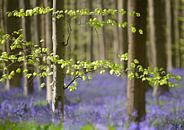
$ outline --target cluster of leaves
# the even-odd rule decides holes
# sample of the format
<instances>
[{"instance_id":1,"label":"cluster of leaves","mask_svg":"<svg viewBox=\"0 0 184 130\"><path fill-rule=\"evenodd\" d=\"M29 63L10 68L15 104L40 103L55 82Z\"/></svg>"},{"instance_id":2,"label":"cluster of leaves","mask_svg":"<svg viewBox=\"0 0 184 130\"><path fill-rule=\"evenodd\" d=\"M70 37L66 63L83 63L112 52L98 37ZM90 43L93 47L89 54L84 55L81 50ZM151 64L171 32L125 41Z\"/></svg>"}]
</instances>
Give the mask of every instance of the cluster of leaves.
<instances>
[{"instance_id":1,"label":"cluster of leaves","mask_svg":"<svg viewBox=\"0 0 184 130\"><path fill-rule=\"evenodd\" d=\"M53 53L48 54L48 48L42 48L34 44L35 43L25 41L21 30L13 32L11 35L5 34L0 36L0 41L1 45L7 45L10 47L10 51L5 51L1 53L0 58L1 69L4 73L1 78L0 81L3 82L8 79L12 79L16 74L21 74L25 75L28 79L33 78L37 76L44 78L48 76L53 74L53 69L55 64L60 64L61 68L65 69L65 74L73 78L69 84L65 84L65 89L69 89L71 91L75 90L78 84L76 79L80 78L84 81L87 79L92 79L92 76L90 72L98 71L101 74L107 72L113 75L120 76L124 70L123 64L114 63L106 60L99 60L91 62L87 61L80 61L74 62L72 59L68 60L60 59L58 55L54 55ZM174 87L176 84L169 79L179 80L181 76L175 76L170 73L166 73L163 69L155 68L153 69L149 67L145 68L141 65L137 59L134 59L131 63L131 67L127 69L128 73L128 78L132 79L133 78L138 78L143 81L147 81L154 86L167 85ZM120 56L120 61L127 61L128 57L127 53ZM42 61L38 67L40 71L36 72L34 68L36 63L40 62L40 58ZM23 66L25 64L30 67L25 69ZM42 83L41 86L42 87L46 84Z\"/></svg>"},{"instance_id":2,"label":"cluster of leaves","mask_svg":"<svg viewBox=\"0 0 184 130\"><path fill-rule=\"evenodd\" d=\"M156 87L166 85L170 87L174 87L177 86L176 80L177 81L181 80L181 76L177 75L173 75L172 73L168 72L167 72L162 68L154 67L156 68L147 67L143 67L137 59L135 59L130 63L130 67L125 71L128 71L128 78L130 79L137 78L143 81L148 81L149 84ZM123 61L128 61L128 55L127 53L125 54L120 56L120 60Z\"/></svg>"},{"instance_id":3,"label":"cluster of leaves","mask_svg":"<svg viewBox=\"0 0 184 130\"><path fill-rule=\"evenodd\" d=\"M65 18L73 19L79 19L83 17L89 18L88 19L86 23L87 24L96 29L104 27L106 25L117 26L120 28L122 28L129 27L132 32L135 33L137 32L142 35L143 34L143 30L142 29L138 29L138 31L131 23L129 26L127 21L120 22L122 21L117 21L116 18L117 15L127 15L127 14L131 16L140 17L140 13L134 11L128 12L126 10L122 9L119 10L115 9L103 9L97 8L93 11L91 11L88 9L70 10L53 10L53 8L47 7L45 8L41 7L37 7L35 8L26 10L22 9L18 10L15 10L11 12L8 12L8 16L23 17L30 17L34 15L40 15L50 13L52 13L52 17L56 17L58 19L66 17ZM107 20L103 20L99 19L99 16L105 16Z\"/></svg>"},{"instance_id":4,"label":"cluster of leaves","mask_svg":"<svg viewBox=\"0 0 184 130\"><path fill-rule=\"evenodd\" d=\"M107 70L112 74L114 74L118 76L120 76L123 65L114 63L106 60L101 60L92 62L84 61L78 61L75 63L72 59L68 60L66 60L60 59L58 55L53 55L53 53L48 54L48 48L42 48L35 44L31 42L25 42L24 37L20 29L20 31L16 31L12 34L11 35L7 34L1 36L0 38L0 42L2 45L6 45L5 44L10 46L10 51L5 51L1 53L0 57L1 69L4 73L1 78L0 81L3 82L7 79L11 79L17 74L21 74L25 75L28 79L34 77L38 76L42 78L46 77L53 74L53 69L55 64L59 64L62 68L66 70L66 75L73 77L73 80L67 85L65 85L65 88L69 88L71 91L75 89L76 89L77 84L76 79L80 78L85 81L86 79L90 79L93 78L89 75L87 75L88 73L99 70L98 71L102 74ZM34 66L35 68L35 63L39 62L41 58L42 62L36 67L39 67L39 73L35 71ZM30 67L28 68L24 69L23 65L25 64ZM40 85L43 87L44 83ZM30 51L29 53L26 51ZM28 71L31 70L33 71Z\"/></svg>"}]
</instances>

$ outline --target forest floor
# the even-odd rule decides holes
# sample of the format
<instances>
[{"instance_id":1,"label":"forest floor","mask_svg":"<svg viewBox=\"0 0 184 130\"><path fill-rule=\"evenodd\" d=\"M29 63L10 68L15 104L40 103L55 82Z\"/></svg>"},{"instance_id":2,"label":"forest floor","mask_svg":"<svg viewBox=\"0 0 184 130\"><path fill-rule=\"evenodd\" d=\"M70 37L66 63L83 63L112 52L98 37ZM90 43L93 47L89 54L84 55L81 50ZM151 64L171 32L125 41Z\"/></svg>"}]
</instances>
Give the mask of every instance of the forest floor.
<instances>
[{"instance_id":1,"label":"forest floor","mask_svg":"<svg viewBox=\"0 0 184 130\"><path fill-rule=\"evenodd\" d=\"M142 122L137 126L136 124L127 124L126 122L127 118L126 113L126 78L112 76L108 74L100 75L96 74L91 81L84 82L78 79L79 85L76 91L72 92L66 91L66 97L67 99L65 107L65 113L64 130L80 130L82 126L88 124L92 124L98 130L107 130L109 126L114 126L118 130L124 130L128 129L128 125L130 130L134 130L138 128L141 130L180 130L184 129L184 89L183 85L184 83L183 79L180 83L180 87L170 89L170 94L165 94L159 98L160 103L159 107L156 103L155 99L152 95L152 90L147 91L146 96L146 107L147 113L146 120ZM3 91L3 85L0 88L0 116L1 124L6 125L6 120L13 122L35 122L39 124L48 124L53 122L55 124L59 122L59 113L53 118L51 109L45 100L46 97L44 89L42 92L36 92L32 95L25 97L23 95L23 90L21 89L14 88L7 92ZM171 72L181 75L184 78L184 69L176 69Z\"/></svg>"}]
</instances>

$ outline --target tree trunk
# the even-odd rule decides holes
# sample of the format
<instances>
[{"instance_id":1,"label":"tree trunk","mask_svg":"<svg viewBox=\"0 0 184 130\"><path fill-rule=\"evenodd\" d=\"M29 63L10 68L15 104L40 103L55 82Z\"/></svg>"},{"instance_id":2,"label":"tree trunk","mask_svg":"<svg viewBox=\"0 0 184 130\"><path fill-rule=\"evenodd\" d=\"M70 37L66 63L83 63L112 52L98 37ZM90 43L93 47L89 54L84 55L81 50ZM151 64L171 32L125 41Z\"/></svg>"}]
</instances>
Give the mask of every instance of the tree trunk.
<instances>
[{"instance_id":1,"label":"tree trunk","mask_svg":"<svg viewBox=\"0 0 184 130\"><path fill-rule=\"evenodd\" d=\"M129 11L133 11L140 12L141 16L140 17L132 16L128 16L128 21L129 25L132 24L138 29L142 29L144 33L145 34L141 35L138 32L134 34L130 30L128 33L128 40L129 44L128 49L128 68L130 68L130 64L134 59L138 59L143 66L145 66L146 56L146 28L147 8L147 0L139 0L133 1L135 0L129 0L128 3L128 9ZM145 83L144 83L139 79L131 79L133 80L128 79L127 96L127 103L128 101L127 108L127 113L129 117L129 120L138 122L144 119L146 114L145 107Z\"/></svg>"},{"instance_id":2,"label":"tree trunk","mask_svg":"<svg viewBox=\"0 0 184 130\"><path fill-rule=\"evenodd\" d=\"M122 46L122 52L123 54L128 52L128 29L127 28L129 27L122 29L122 44L121 42ZM127 10L127 1L129 0L123 0L123 6L122 4L123 9ZM127 14L126 14L122 17L123 21L123 22L127 21ZM127 67L127 62L122 63L124 64L124 71Z\"/></svg>"},{"instance_id":3,"label":"tree trunk","mask_svg":"<svg viewBox=\"0 0 184 130\"><path fill-rule=\"evenodd\" d=\"M94 61L94 40L93 31L93 27L90 27L90 48L89 46L90 52L90 61ZM89 8L92 12L93 8L93 0L89 0ZM92 18L91 15L90 18Z\"/></svg>"},{"instance_id":4,"label":"tree trunk","mask_svg":"<svg viewBox=\"0 0 184 130\"><path fill-rule=\"evenodd\" d=\"M53 103L52 108L54 112L56 108L59 108L58 104L60 101L62 105L61 108L61 112L62 114L61 119L63 122L64 118L64 70L59 66L61 65L57 64L54 67L53 79L54 83L53 90ZM53 51L54 55L58 55L60 59L64 59L65 46L64 45L64 20L63 18L59 19L57 19L54 17L53 16L52 22L53 34L52 32L53 42ZM64 8L64 0L59 0L61 1L55 0L53 0L53 7L54 11L59 10L63 10Z\"/></svg>"},{"instance_id":5,"label":"tree trunk","mask_svg":"<svg viewBox=\"0 0 184 130\"><path fill-rule=\"evenodd\" d=\"M117 24L114 28L113 26L113 55L114 57L113 58L116 63L119 61L118 55L120 51L119 48L120 50L119 45L119 28ZM116 0L115 3L115 9L118 9L118 1ZM119 23L119 17L118 15L118 20L117 20Z\"/></svg>"},{"instance_id":6,"label":"tree trunk","mask_svg":"<svg viewBox=\"0 0 184 130\"><path fill-rule=\"evenodd\" d=\"M6 15L6 24L7 22L6 26L7 24L6 29L6 33L10 34L14 31L16 31L20 29L20 22L19 18L13 17L7 17ZM19 0L6 0L6 4L7 6L6 11L11 11L15 10L19 8ZM21 80L21 75L16 75L11 81L10 79L10 85L8 85L9 83L7 83L6 89L7 89L8 91L10 86L15 87L20 87L21 83L20 84ZM9 45L6 45L6 51L9 52L10 52L10 50ZM11 68L10 67L10 71L14 68L15 68L20 65L16 64Z\"/></svg>"},{"instance_id":7,"label":"tree trunk","mask_svg":"<svg viewBox=\"0 0 184 130\"><path fill-rule=\"evenodd\" d=\"M42 37L42 27L41 29L42 25L41 22L42 20L40 15L36 15L35 17L34 15L34 28L36 31L33 30L34 40L33 40L35 44L39 46L39 47L43 47L42 46L40 41ZM37 85L39 86L37 86L39 91L41 90L40 83L41 85L41 80L39 76L37 76L36 79ZM34 4L33 2L34 7L40 7L41 5L41 1L39 0L33 0ZM38 74L40 73L40 69L36 66L40 66L39 65L41 61L41 58L40 61L36 61L38 62L34 64L36 64L35 69Z\"/></svg>"},{"instance_id":8,"label":"tree trunk","mask_svg":"<svg viewBox=\"0 0 184 130\"><path fill-rule=\"evenodd\" d=\"M28 79L26 78L26 74L30 73L32 74L33 72L34 71L29 68L33 68L33 65L28 65L26 59L24 62L24 69L28 69L28 73L27 73L23 75L24 81L23 79L24 83L23 87L24 89L24 96L28 96L26 95L33 93L34 89L33 84L33 76L32 76ZM22 20L22 25L24 37L25 41L30 42L31 40L31 21L30 17L23 17ZM30 9L30 0L21 0L20 3L21 6L19 6L25 10L28 9ZM25 48L25 55L27 55L31 53L31 52L30 48ZM28 50L30 51L27 51Z\"/></svg>"},{"instance_id":9,"label":"tree trunk","mask_svg":"<svg viewBox=\"0 0 184 130\"><path fill-rule=\"evenodd\" d=\"M173 38L172 39L172 47L173 53L172 57L173 61L173 66L176 68L178 68L180 64L179 53L179 30L178 26L179 28L178 19L178 14L179 0L171 0L172 14L172 32L171 30Z\"/></svg>"},{"instance_id":10,"label":"tree trunk","mask_svg":"<svg viewBox=\"0 0 184 130\"><path fill-rule=\"evenodd\" d=\"M183 59L182 44L184 40L184 27L183 29L184 24L183 20L179 20L179 53L180 63L179 67L182 68L183 66L183 61L182 63ZM179 6L180 4L178 11L179 9L179 17L182 18L184 17L184 12L183 8L180 8L184 6L184 2L181 0L179 2Z\"/></svg>"},{"instance_id":11,"label":"tree trunk","mask_svg":"<svg viewBox=\"0 0 184 130\"><path fill-rule=\"evenodd\" d=\"M74 42L75 40L74 45L74 61L77 61L78 59L78 49L79 39L78 36L79 38L78 33L79 30L77 25L78 23L77 19L75 19L74 32ZM75 6L75 10L79 9L78 8L78 0L75 0L75 4L74 2Z\"/></svg>"},{"instance_id":12,"label":"tree trunk","mask_svg":"<svg viewBox=\"0 0 184 130\"><path fill-rule=\"evenodd\" d=\"M148 27L149 31L148 30L149 34L149 43L150 47L149 51L150 57L150 61L149 65L152 67L156 67L157 62L156 59L156 52L155 37L155 31L154 16L154 6L153 4L154 0L148 0L148 6L149 12L148 10L149 14L149 29Z\"/></svg>"},{"instance_id":13,"label":"tree trunk","mask_svg":"<svg viewBox=\"0 0 184 130\"><path fill-rule=\"evenodd\" d=\"M108 49L110 49L110 48L106 39L106 33L107 35L106 31L107 31L106 27L103 27L102 30L103 43L101 43L99 44L103 44L104 48L104 58L107 59L108 57ZM105 5L104 0L101 0L101 8L104 9L105 9ZM105 21L105 17L103 15L102 17L102 21Z\"/></svg>"},{"instance_id":14,"label":"tree trunk","mask_svg":"<svg viewBox=\"0 0 184 130\"><path fill-rule=\"evenodd\" d=\"M6 29L7 31L6 26L7 26L6 23L6 18L5 14L6 10L6 4L5 0L2 0L1 3L1 13L0 11L1 15L1 28L3 33L7 32ZM5 89L8 90L10 89L10 81L8 78L5 82ZM3 44L3 50L4 52L9 50L10 49L6 47L9 47L5 44L4 46ZM3 71L3 74L9 74L9 73L8 69L7 71ZM6 66L6 63L3 63L3 66Z\"/></svg>"},{"instance_id":15,"label":"tree trunk","mask_svg":"<svg viewBox=\"0 0 184 130\"><path fill-rule=\"evenodd\" d=\"M46 39L45 43L46 41L46 46L49 50L48 51L49 54L52 53L53 48L52 45L52 25L51 27L52 23L51 14L47 13L49 14L46 14L45 19L45 25ZM52 88L51 84L53 80L53 75L49 75L51 76L47 76L46 79L46 98L49 103L52 101ZM48 0L44 0L46 8L47 7L52 7L52 1ZM47 73L50 73L51 72L51 68L49 67L48 68ZM50 66L51 66L51 65L50 61L47 61L48 66Z\"/></svg>"},{"instance_id":16,"label":"tree trunk","mask_svg":"<svg viewBox=\"0 0 184 130\"><path fill-rule=\"evenodd\" d=\"M167 69L168 71L172 70L173 67L172 62L172 38L173 36L171 34L171 0L166 0L166 35L167 33L166 38L167 36L166 40L166 44L167 48L166 47L167 53Z\"/></svg>"},{"instance_id":17,"label":"tree trunk","mask_svg":"<svg viewBox=\"0 0 184 130\"><path fill-rule=\"evenodd\" d=\"M159 68L165 68L163 69L167 70L167 51L166 47L167 41L166 24L166 0L156 0L158 1L154 1L153 6L154 4L154 18L155 36L156 54L156 62L157 62L156 66ZM158 96L166 92L169 92L169 90L168 86L164 86L166 85L159 87L158 86L154 87L154 90L153 95Z\"/></svg>"}]
</instances>

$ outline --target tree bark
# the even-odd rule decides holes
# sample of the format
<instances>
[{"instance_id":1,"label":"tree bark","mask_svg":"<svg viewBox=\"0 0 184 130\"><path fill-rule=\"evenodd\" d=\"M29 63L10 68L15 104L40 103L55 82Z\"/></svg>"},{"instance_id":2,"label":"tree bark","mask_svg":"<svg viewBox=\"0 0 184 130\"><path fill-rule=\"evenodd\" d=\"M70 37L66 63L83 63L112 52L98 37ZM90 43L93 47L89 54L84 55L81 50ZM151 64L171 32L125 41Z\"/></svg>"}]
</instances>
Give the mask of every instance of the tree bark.
<instances>
[{"instance_id":1,"label":"tree bark","mask_svg":"<svg viewBox=\"0 0 184 130\"><path fill-rule=\"evenodd\" d=\"M151 60L149 64L151 67L156 67L157 63L156 58L156 48L155 41L156 43L155 36L155 31L154 16L154 6L153 4L154 0L148 0L148 6L149 12L148 10L149 14L149 29L148 27L149 31L149 38L150 50L149 48L150 60Z\"/></svg>"},{"instance_id":2,"label":"tree bark","mask_svg":"<svg viewBox=\"0 0 184 130\"><path fill-rule=\"evenodd\" d=\"M23 87L24 89L24 96L27 96L28 94L32 94L34 90L33 83L33 76L32 76L28 79L26 78L26 74L30 73L32 74L33 72L33 65L28 65L26 60L25 58L24 65L24 69L27 69L28 71L28 73L24 74L23 77L24 81L23 79L24 83ZM23 17L22 20L22 25L24 37L25 41L30 42L31 40L31 21L30 17ZM24 10L29 9L30 9L30 0L21 0L20 3L20 7L24 9ZM30 51L31 48L26 48L25 46L24 50L26 56L27 55L31 53L31 49ZM32 69L30 69L31 67Z\"/></svg>"},{"instance_id":3,"label":"tree bark","mask_svg":"<svg viewBox=\"0 0 184 130\"><path fill-rule=\"evenodd\" d=\"M79 40L78 36L79 38L78 34L79 30L77 25L78 23L77 19L75 19L74 32L74 42L75 40L74 45L74 60L77 61L78 59L78 49ZM76 11L78 8L78 0L75 0L75 4L74 2L75 6L76 7L74 7Z\"/></svg>"},{"instance_id":4,"label":"tree bark","mask_svg":"<svg viewBox=\"0 0 184 130\"><path fill-rule=\"evenodd\" d=\"M34 16L34 29L37 30L33 32L34 38L34 43L40 47L42 47L40 40L42 39L42 20L40 15L36 15L38 16ZM34 3L33 4L34 7L40 7L41 5L41 1L39 0L33 0ZM38 76L37 75L36 79L38 87L39 92L41 89L40 85L42 81L41 82L41 78ZM40 66L39 65L41 61L41 57L40 60L35 63L35 65L36 63L35 70L39 75L40 71L40 69L36 66Z\"/></svg>"},{"instance_id":5,"label":"tree bark","mask_svg":"<svg viewBox=\"0 0 184 130\"><path fill-rule=\"evenodd\" d=\"M108 49L110 49L110 48L106 39L106 36L107 32L106 34L107 30L105 26L104 28L103 26L102 31L103 43L99 43L104 45L102 47L104 46L104 58L107 59L108 57ZM105 4L104 0L101 0L101 8L104 9L105 9ZM102 17L102 21L105 21L105 17L103 15Z\"/></svg>"},{"instance_id":6,"label":"tree bark","mask_svg":"<svg viewBox=\"0 0 184 130\"><path fill-rule=\"evenodd\" d=\"M173 67L172 62L172 38L173 36L171 34L171 25L172 27L171 20L171 0L166 0L166 38L167 36L166 40L166 44L167 48L166 47L167 53L167 69L168 71L172 70Z\"/></svg>"},{"instance_id":7,"label":"tree bark","mask_svg":"<svg viewBox=\"0 0 184 130\"><path fill-rule=\"evenodd\" d=\"M172 57L173 61L173 67L178 68L180 64L181 60L180 62L179 55L179 29L178 14L179 0L171 0L172 14L172 32L171 30L173 38L172 39L172 47L173 53Z\"/></svg>"},{"instance_id":8,"label":"tree bark","mask_svg":"<svg viewBox=\"0 0 184 130\"><path fill-rule=\"evenodd\" d=\"M128 21L129 25L132 24L138 29L142 29L144 33L143 35L140 35L138 32L134 34L129 29L128 36L128 40L129 44L128 49L128 68L130 68L130 64L134 59L138 59L143 66L145 66L146 60L146 28L147 8L147 0L139 0L133 1L135 0L129 0L128 3L128 9L129 11L133 11L140 12L141 16L140 17L132 16L128 16ZM127 108L127 113L129 117L129 120L138 122L144 119L146 114L145 107L145 83L144 83L139 79L131 79L133 80L128 79L127 94L127 103L128 101Z\"/></svg>"},{"instance_id":9,"label":"tree bark","mask_svg":"<svg viewBox=\"0 0 184 130\"><path fill-rule=\"evenodd\" d=\"M52 23L51 14L46 14L45 19L45 29L46 35L45 33L46 37L45 35L46 39L45 38L46 42L45 40L46 43L46 47L50 50L48 50L48 54L52 53L53 48L52 45ZM53 75L49 75L51 76L47 76L46 79L46 98L49 103L52 101L52 88L51 84L53 80ZM46 8L47 7L52 7L52 1L48 0L44 0ZM49 67L48 68L47 73L50 73L51 71L51 64L49 60L48 59L47 63Z\"/></svg>"},{"instance_id":10,"label":"tree bark","mask_svg":"<svg viewBox=\"0 0 184 130\"><path fill-rule=\"evenodd\" d=\"M14 31L16 31L20 29L20 22L19 18L13 17L7 17L6 15L6 33L10 34ZM6 11L11 11L15 10L19 8L19 0L6 0ZM20 87L21 83L19 82L21 82L20 78L21 80L21 75L19 75L15 76L12 80L10 80L10 85L8 85L9 83L7 83L6 90L10 90L9 89L10 86L15 87ZM9 54L10 52L10 50L9 45L6 45L6 50ZM11 69L10 67L10 71L14 68L18 66L16 63Z\"/></svg>"},{"instance_id":11,"label":"tree bark","mask_svg":"<svg viewBox=\"0 0 184 130\"><path fill-rule=\"evenodd\" d=\"M93 27L90 27L90 49L89 47L90 51L90 61L94 61L94 42L93 29L94 31ZM93 0L89 0L89 8L92 12L93 8ZM90 18L92 18L91 15Z\"/></svg>"},{"instance_id":12,"label":"tree bark","mask_svg":"<svg viewBox=\"0 0 184 130\"><path fill-rule=\"evenodd\" d=\"M167 70L167 50L166 46L167 42L166 22L166 0L156 0L158 1L154 1L153 6L154 4L154 21L155 33L155 37L156 55L156 66L159 68L165 68L163 69ZM153 95L158 96L166 92L169 92L169 90L168 86L164 86L166 85L158 87L159 86L154 87L154 90Z\"/></svg>"},{"instance_id":13,"label":"tree bark","mask_svg":"<svg viewBox=\"0 0 184 130\"><path fill-rule=\"evenodd\" d=\"M119 44L122 44L122 52L123 54L128 52L128 28L127 30L128 27L124 28L122 30L122 43ZM128 0L123 0L123 6L122 6L124 10L127 10ZM122 17L123 21L124 22L128 20L127 17L127 13ZM122 63L124 64L124 70L126 70L127 66L127 62Z\"/></svg>"},{"instance_id":14,"label":"tree bark","mask_svg":"<svg viewBox=\"0 0 184 130\"><path fill-rule=\"evenodd\" d=\"M1 15L1 28L3 33L7 32L6 29L7 31L6 26L7 26L6 23L6 18L5 14L6 10L6 4L5 0L2 0L1 3L1 13L0 11ZM9 90L10 88L10 81L8 78L5 82L5 90ZM3 50L4 52L9 50L10 49L6 47L9 47L5 44L4 46L3 44ZM3 71L3 74L9 74L9 73L8 69L7 71ZM3 63L3 66L6 66L6 63Z\"/></svg>"},{"instance_id":15,"label":"tree bark","mask_svg":"<svg viewBox=\"0 0 184 130\"><path fill-rule=\"evenodd\" d=\"M118 25L117 24L114 28L113 26L113 55L114 57L113 58L116 63L119 61L118 54L120 53L119 42L120 44L119 40L119 36L120 37ZM116 0L115 3L115 9L118 9L118 1ZM119 15L118 15L117 19L118 17L117 21L119 22L120 19L118 18L120 17Z\"/></svg>"},{"instance_id":16,"label":"tree bark","mask_svg":"<svg viewBox=\"0 0 184 130\"><path fill-rule=\"evenodd\" d=\"M183 66L183 61L182 63L183 57L182 49L181 46L182 48L182 43L184 39L184 28L183 30L184 22L181 20L179 20L179 53L180 63L179 67L182 68ZM181 8L180 7L183 7L184 3L182 0L179 1L179 5L180 5L178 11L179 9L179 16L180 18L184 17L184 10Z\"/></svg>"},{"instance_id":17,"label":"tree bark","mask_svg":"<svg viewBox=\"0 0 184 130\"><path fill-rule=\"evenodd\" d=\"M60 109L62 114L61 119L63 122L64 118L64 70L59 66L61 65L58 64L54 65L53 82L54 80L53 93L53 103L52 108L54 112L56 108L59 108L58 103L61 102L61 109ZM53 51L54 55L58 55L60 59L64 59L65 46L64 45L64 18L58 19L57 19L54 17L53 16L52 22L53 34L52 32L53 44ZM64 8L64 0L59 0L61 1L55 0L53 0L53 9L54 11L59 10L63 10Z\"/></svg>"}]
</instances>

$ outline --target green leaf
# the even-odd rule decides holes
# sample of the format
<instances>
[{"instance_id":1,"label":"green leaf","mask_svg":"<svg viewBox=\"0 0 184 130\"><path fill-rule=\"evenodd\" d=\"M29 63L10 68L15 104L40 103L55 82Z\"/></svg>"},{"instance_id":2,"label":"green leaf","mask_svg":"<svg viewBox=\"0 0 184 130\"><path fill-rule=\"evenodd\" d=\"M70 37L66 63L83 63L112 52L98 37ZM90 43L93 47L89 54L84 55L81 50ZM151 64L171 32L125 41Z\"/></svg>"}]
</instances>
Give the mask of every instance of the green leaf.
<instances>
[{"instance_id":1,"label":"green leaf","mask_svg":"<svg viewBox=\"0 0 184 130\"><path fill-rule=\"evenodd\" d=\"M139 34L142 35L143 35L143 30L141 29L139 29Z\"/></svg>"},{"instance_id":2,"label":"green leaf","mask_svg":"<svg viewBox=\"0 0 184 130\"><path fill-rule=\"evenodd\" d=\"M42 88L45 87L45 83L43 83L39 86Z\"/></svg>"},{"instance_id":3,"label":"green leaf","mask_svg":"<svg viewBox=\"0 0 184 130\"><path fill-rule=\"evenodd\" d=\"M134 63L137 64L139 64L139 61L136 59L134 59Z\"/></svg>"},{"instance_id":4,"label":"green leaf","mask_svg":"<svg viewBox=\"0 0 184 130\"><path fill-rule=\"evenodd\" d=\"M17 68L16 71L16 73L19 73L17 74L21 73L21 69L19 68Z\"/></svg>"},{"instance_id":5,"label":"green leaf","mask_svg":"<svg viewBox=\"0 0 184 130\"><path fill-rule=\"evenodd\" d=\"M26 74L26 78L30 79L29 78L33 75L31 74Z\"/></svg>"},{"instance_id":6,"label":"green leaf","mask_svg":"<svg viewBox=\"0 0 184 130\"><path fill-rule=\"evenodd\" d=\"M136 28L135 27L131 27L131 31L134 33L136 33Z\"/></svg>"},{"instance_id":7,"label":"green leaf","mask_svg":"<svg viewBox=\"0 0 184 130\"><path fill-rule=\"evenodd\" d=\"M114 71L115 70L110 70L110 74L113 75Z\"/></svg>"},{"instance_id":8,"label":"green leaf","mask_svg":"<svg viewBox=\"0 0 184 130\"><path fill-rule=\"evenodd\" d=\"M82 76L82 80L85 81L86 80L86 76Z\"/></svg>"},{"instance_id":9,"label":"green leaf","mask_svg":"<svg viewBox=\"0 0 184 130\"><path fill-rule=\"evenodd\" d=\"M129 74L128 72L128 77L130 80L134 78L134 74L135 73L131 72Z\"/></svg>"},{"instance_id":10,"label":"green leaf","mask_svg":"<svg viewBox=\"0 0 184 130\"><path fill-rule=\"evenodd\" d=\"M178 81L182 79L182 77L181 76L177 76L174 78Z\"/></svg>"},{"instance_id":11,"label":"green leaf","mask_svg":"<svg viewBox=\"0 0 184 130\"><path fill-rule=\"evenodd\" d=\"M89 80L92 80L92 76L90 74L88 77Z\"/></svg>"},{"instance_id":12,"label":"green leaf","mask_svg":"<svg viewBox=\"0 0 184 130\"><path fill-rule=\"evenodd\" d=\"M33 76L37 76L37 73L35 72L34 71Z\"/></svg>"},{"instance_id":13,"label":"green leaf","mask_svg":"<svg viewBox=\"0 0 184 130\"><path fill-rule=\"evenodd\" d=\"M136 65L133 63L131 63L130 66L133 70L134 69Z\"/></svg>"}]
</instances>

